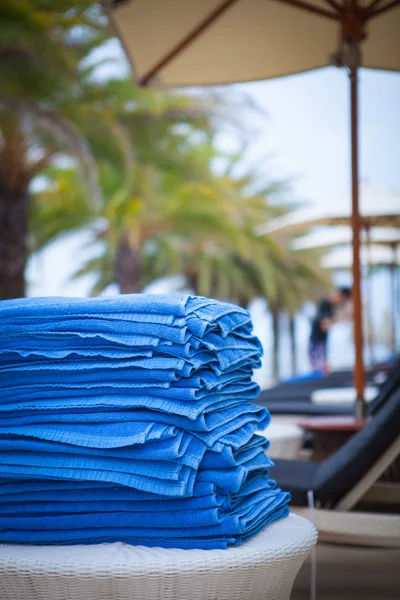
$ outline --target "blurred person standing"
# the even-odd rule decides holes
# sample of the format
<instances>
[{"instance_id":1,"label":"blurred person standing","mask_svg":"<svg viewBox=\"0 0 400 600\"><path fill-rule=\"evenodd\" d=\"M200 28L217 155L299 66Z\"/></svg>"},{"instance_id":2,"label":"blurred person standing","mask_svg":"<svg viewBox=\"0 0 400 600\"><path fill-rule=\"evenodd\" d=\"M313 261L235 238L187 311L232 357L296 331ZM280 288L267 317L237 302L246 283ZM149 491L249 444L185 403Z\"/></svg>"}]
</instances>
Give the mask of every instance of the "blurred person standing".
<instances>
[{"instance_id":1,"label":"blurred person standing","mask_svg":"<svg viewBox=\"0 0 400 600\"><path fill-rule=\"evenodd\" d=\"M346 306L351 298L351 288L347 287L339 287L322 299L317 306L317 311L311 325L311 330L309 344L309 359L313 371L318 371L324 374L328 374L327 354L328 334L332 326L339 320L337 314L338 310Z\"/></svg>"}]
</instances>

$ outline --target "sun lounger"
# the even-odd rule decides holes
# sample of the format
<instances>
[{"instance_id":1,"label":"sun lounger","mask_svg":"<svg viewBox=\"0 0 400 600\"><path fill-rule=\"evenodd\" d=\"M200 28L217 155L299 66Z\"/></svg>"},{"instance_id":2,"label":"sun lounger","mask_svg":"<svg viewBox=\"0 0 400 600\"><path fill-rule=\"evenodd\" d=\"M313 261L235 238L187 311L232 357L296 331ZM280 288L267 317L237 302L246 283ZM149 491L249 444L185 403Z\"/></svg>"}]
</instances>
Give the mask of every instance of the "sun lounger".
<instances>
[{"instance_id":1,"label":"sun lounger","mask_svg":"<svg viewBox=\"0 0 400 600\"><path fill-rule=\"evenodd\" d=\"M324 416L336 415L345 416L354 414L354 407L348 404L324 403L313 403L311 399L311 391L302 389L296 394L295 389L297 386L293 384L285 384L286 391L279 390L279 395L272 395L272 390L264 390L260 395L255 402L260 405L267 407L272 415ZM375 398L368 404L368 415L375 415L385 403L395 389L398 389L400 385L400 364L392 369L384 383L380 385L378 393ZM321 389L327 388L324 381L322 385ZM328 387L333 387L331 382Z\"/></svg>"},{"instance_id":2,"label":"sun lounger","mask_svg":"<svg viewBox=\"0 0 400 600\"><path fill-rule=\"evenodd\" d=\"M400 514L393 514L400 504L400 485L396 483L378 483L379 478L398 457L400 452L400 390L398 385L396 390L383 402L374 404L374 415L365 427L348 440L343 446L327 459L321 462L305 461L277 460L272 474L282 488L290 491L292 495L292 509L301 514L310 516L315 506L314 519L323 540L374 545L400 547ZM384 514L354 511L360 501L392 505L392 511Z\"/></svg>"}]
</instances>

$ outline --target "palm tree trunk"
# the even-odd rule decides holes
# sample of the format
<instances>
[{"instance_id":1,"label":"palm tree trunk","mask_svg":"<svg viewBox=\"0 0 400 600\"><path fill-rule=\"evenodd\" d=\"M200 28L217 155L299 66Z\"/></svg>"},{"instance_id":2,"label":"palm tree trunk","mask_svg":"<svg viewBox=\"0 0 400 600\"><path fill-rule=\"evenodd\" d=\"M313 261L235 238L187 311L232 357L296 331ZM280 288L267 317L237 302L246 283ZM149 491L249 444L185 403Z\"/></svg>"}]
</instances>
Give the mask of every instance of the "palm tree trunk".
<instances>
[{"instance_id":1,"label":"palm tree trunk","mask_svg":"<svg viewBox=\"0 0 400 600\"><path fill-rule=\"evenodd\" d=\"M244 295L239 294L237 298L237 305L246 310L249 304L249 301L247 296L243 294Z\"/></svg>"},{"instance_id":2,"label":"palm tree trunk","mask_svg":"<svg viewBox=\"0 0 400 600\"><path fill-rule=\"evenodd\" d=\"M25 296L25 282L24 273L28 255L27 243L29 199L26 189L15 190L11 191L4 181L0 181L0 300L21 297Z\"/></svg>"},{"instance_id":3,"label":"palm tree trunk","mask_svg":"<svg viewBox=\"0 0 400 600\"><path fill-rule=\"evenodd\" d=\"M198 295L199 293L199 277L198 272L196 269L189 267L191 266L186 266L184 269L184 276L187 284L193 293L194 294Z\"/></svg>"},{"instance_id":4,"label":"palm tree trunk","mask_svg":"<svg viewBox=\"0 0 400 600\"><path fill-rule=\"evenodd\" d=\"M280 314L278 308L271 308L272 321L273 337L273 354L272 375L274 383L277 383L279 380L279 359L280 341L280 337L279 335L280 331L279 322L279 318Z\"/></svg>"},{"instance_id":5,"label":"palm tree trunk","mask_svg":"<svg viewBox=\"0 0 400 600\"><path fill-rule=\"evenodd\" d=\"M121 294L126 294L141 293L143 286L143 274L142 263L140 253L137 248L132 247L126 234L121 239L115 255L115 278Z\"/></svg>"},{"instance_id":6,"label":"palm tree trunk","mask_svg":"<svg viewBox=\"0 0 400 600\"><path fill-rule=\"evenodd\" d=\"M291 363L291 370L293 376L297 373L297 367L296 344L296 334L295 319L295 315L289 313L289 331L290 341Z\"/></svg>"}]
</instances>

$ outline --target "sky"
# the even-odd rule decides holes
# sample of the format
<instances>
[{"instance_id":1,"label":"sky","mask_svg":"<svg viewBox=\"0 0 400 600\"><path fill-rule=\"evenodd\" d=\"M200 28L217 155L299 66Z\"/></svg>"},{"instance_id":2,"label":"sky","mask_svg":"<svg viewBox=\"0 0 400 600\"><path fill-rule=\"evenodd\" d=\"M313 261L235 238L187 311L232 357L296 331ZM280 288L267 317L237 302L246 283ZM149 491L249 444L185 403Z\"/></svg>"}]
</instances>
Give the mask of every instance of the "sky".
<instances>
[{"instance_id":1,"label":"sky","mask_svg":"<svg viewBox=\"0 0 400 600\"><path fill-rule=\"evenodd\" d=\"M350 203L350 165L349 80L345 70L331 67L316 71L280 79L234 86L252 97L266 112L266 117L255 117L256 121L250 125L252 140L247 150L246 162L265 160L266 169L272 178L290 178L293 200L300 200L316 206L328 206L333 202ZM361 69L360 78L360 179L369 181L379 187L400 191L400 74ZM81 246L86 240L84 233L53 244L39 256L34 257L28 270L29 290L30 295L50 295L54 294L87 295L90 278L77 282L68 281L70 274L78 268L85 252ZM231 141L227 136L222 143L228 151ZM244 128L250 123L245 119Z\"/></svg>"},{"instance_id":2,"label":"sky","mask_svg":"<svg viewBox=\"0 0 400 600\"><path fill-rule=\"evenodd\" d=\"M350 140L349 79L345 69L330 68L266 82L247 84L240 87L253 96L258 104L266 108L269 116L263 127L263 134L256 142L252 151L256 154L265 151L275 155L274 164L278 172L293 178L293 189L295 196L317 205L325 205L330 201L350 197ZM360 108L359 134L360 146L360 179L369 181L377 186L400 191L400 74L361 69L359 86Z\"/></svg>"}]
</instances>

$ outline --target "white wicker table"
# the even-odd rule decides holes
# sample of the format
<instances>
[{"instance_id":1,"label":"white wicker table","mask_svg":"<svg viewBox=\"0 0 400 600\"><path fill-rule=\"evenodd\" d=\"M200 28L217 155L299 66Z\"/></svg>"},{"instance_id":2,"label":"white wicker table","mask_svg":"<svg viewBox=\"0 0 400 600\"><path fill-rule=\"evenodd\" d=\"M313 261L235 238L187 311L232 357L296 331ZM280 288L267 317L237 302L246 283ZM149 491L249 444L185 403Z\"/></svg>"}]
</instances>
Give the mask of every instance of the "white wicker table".
<instances>
[{"instance_id":1,"label":"white wicker table","mask_svg":"<svg viewBox=\"0 0 400 600\"><path fill-rule=\"evenodd\" d=\"M241 547L224 550L188 550L135 547L120 543L85 546L32 546L0 545L0 600L276 600L289 600L294 580L307 555L316 542L317 535L314 527L308 520L291 514L287 519L274 523Z\"/></svg>"}]
</instances>

